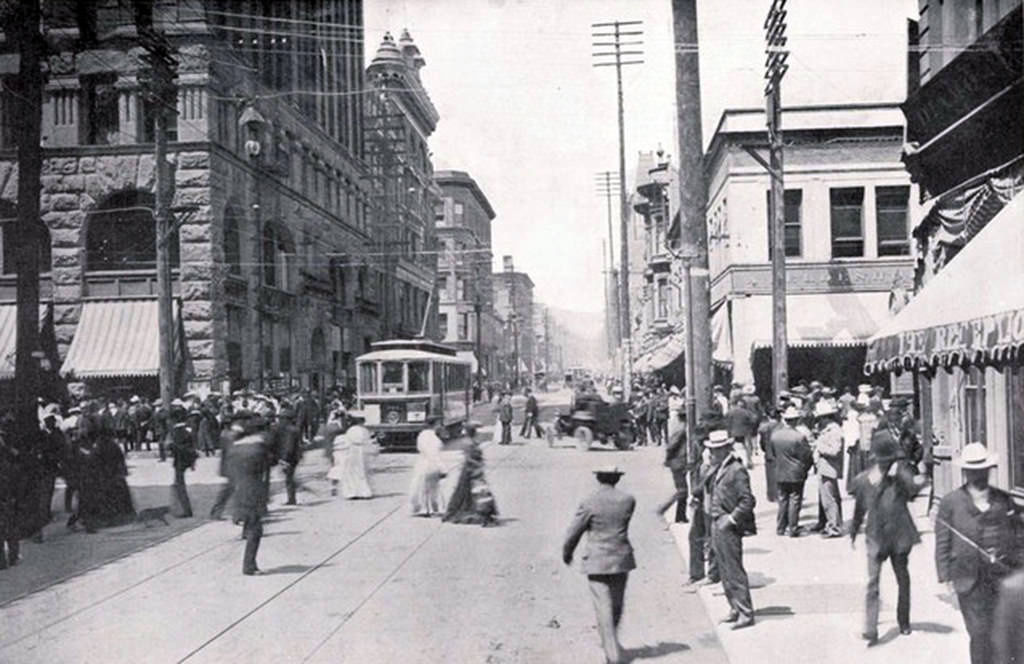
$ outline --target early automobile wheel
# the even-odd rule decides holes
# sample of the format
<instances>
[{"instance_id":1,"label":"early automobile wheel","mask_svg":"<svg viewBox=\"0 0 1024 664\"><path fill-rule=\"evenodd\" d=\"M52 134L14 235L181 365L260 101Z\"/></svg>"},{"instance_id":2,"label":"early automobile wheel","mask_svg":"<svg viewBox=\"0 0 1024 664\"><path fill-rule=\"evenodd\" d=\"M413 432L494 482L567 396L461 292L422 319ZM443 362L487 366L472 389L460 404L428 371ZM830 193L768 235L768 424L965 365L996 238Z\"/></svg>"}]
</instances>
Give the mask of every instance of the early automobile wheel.
<instances>
[{"instance_id":1,"label":"early automobile wheel","mask_svg":"<svg viewBox=\"0 0 1024 664\"><path fill-rule=\"evenodd\" d=\"M585 426L577 426L574 431L574 437L576 441L577 450L585 451L589 450L594 437L591 429Z\"/></svg>"}]
</instances>

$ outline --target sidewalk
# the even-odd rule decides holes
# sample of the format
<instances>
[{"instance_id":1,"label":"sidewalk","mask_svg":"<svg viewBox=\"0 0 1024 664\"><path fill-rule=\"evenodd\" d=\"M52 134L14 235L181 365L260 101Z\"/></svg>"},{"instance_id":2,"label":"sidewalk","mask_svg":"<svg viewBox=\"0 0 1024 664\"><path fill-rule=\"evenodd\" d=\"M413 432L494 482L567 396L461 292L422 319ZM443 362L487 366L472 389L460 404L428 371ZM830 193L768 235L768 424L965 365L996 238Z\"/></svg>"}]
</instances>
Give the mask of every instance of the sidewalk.
<instances>
[{"instance_id":1,"label":"sidewalk","mask_svg":"<svg viewBox=\"0 0 1024 664\"><path fill-rule=\"evenodd\" d=\"M896 582L888 563L882 573L879 645L868 649L862 638L867 565L863 533L858 537L856 550L851 550L849 538L823 539L814 533L795 539L775 536L776 504L766 501L763 457L758 457L751 473L752 487L758 502L756 510L758 535L744 539L744 562L749 575L757 624L751 628L732 632L729 625L718 625L715 630L731 662L795 663L806 662L852 663L875 662L968 662L968 639L960 613L952 607L945 586L937 581L934 560L933 522L926 514L927 501L922 496L910 505L923 541L910 553L912 635L900 637L895 618ZM716 622L729 611L720 584L699 587L698 593L710 617ZM812 475L805 488L801 522L805 529L815 524L817 516L817 475ZM687 524L672 524L670 528L684 560L688 560ZM853 514L853 498L845 497L842 514L849 524ZM674 517L674 508L665 513Z\"/></svg>"}]
</instances>

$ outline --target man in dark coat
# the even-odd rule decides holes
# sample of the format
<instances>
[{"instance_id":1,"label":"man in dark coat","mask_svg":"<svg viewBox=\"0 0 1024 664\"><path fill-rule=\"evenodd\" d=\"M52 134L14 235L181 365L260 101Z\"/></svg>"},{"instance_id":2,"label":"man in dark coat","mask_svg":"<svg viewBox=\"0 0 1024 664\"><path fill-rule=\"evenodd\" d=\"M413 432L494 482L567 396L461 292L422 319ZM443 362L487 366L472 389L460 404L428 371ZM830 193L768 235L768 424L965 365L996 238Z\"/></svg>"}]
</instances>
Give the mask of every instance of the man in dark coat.
<instances>
[{"instance_id":1,"label":"man in dark coat","mask_svg":"<svg viewBox=\"0 0 1024 664\"><path fill-rule=\"evenodd\" d=\"M621 646L618 641L617 630L624 609L624 595L629 573L636 565L632 547L628 537L628 527L636 505L634 497L615 488L623 472L616 467L610 466L594 470L600 488L581 502L565 537L562 555L565 565L571 565L576 547L583 535L587 534L586 550L582 560L582 571L587 574L597 619L597 625L607 661L616 664L624 661Z\"/></svg>"},{"instance_id":2,"label":"man in dark coat","mask_svg":"<svg viewBox=\"0 0 1024 664\"><path fill-rule=\"evenodd\" d=\"M230 426L224 428L219 439L219 445L221 452L219 467L219 474L227 480L219 489L210 513L211 519L221 519L228 502L235 490L234 480L229 466L233 442L244 435L248 421L252 416L251 412L242 409L232 412Z\"/></svg>"},{"instance_id":3,"label":"man in dark coat","mask_svg":"<svg viewBox=\"0 0 1024 664\"><path fill-rule=\"evenodd\" d=\"M500 400L498 406L498 420L501 425L501 434L500 445L511 445L511 427L513 416L513 411L511 403L511 394L506 390L502 391Z\"/></svg>"},{"instance_id":4,"label":"man in dark coat","mask_svg":"<svg viewBox=\"0 0 1024 664\"><path fill-rule=\"evenodd\" d=\"M295 505L297 485L295 478L296 470L302 455L302 434L294 422L295 416L294 410L286 406L278 413L278 421L275 427L275 438L279 447L280 460L283 465L288 505Z\"/></svg>"},{"instance_id":5,"label":"man in dark coat","mask_svg":"<svg viewBox=\"0 0 1024 664\"><path fill-rule=\"evenodd\" d=\"M855 546L856 538L861 526L865 522L869 575L866 597L865 629L862 635L870 647L878 641L877 627L879 610L879 578L882 566L887 559L891 561L898 587L897 620L901 634L910 634L910 577L908 569L909 551L921 540L907 505L919 491L912 472L902 460L902 450L889 436L875 436L871 444L872 465L854 479L855 510L850 529L851 546Z\"/></svg>"},{"instance_id":6,"label":"man in dark coat","mask_svg":"<svg viewBox=\"0 0 1024 664\"><path fill-rule=\"evenodd\" d=\"M23 493L23 482L20 478L24 477L21 449L13 444L12 432L13 418L6 415L0 423L0 570L16 565L20 559L20 540L19 515Z\"/></svg>"},{"instance_id":7,"label":"man in dark coat","mask_svg":"<svg viewBox=\"0 0 1024 664\"><path fill-rule=\"evenodd\" d=\"M956 464L964 471L966 483L943 497L940 503L935 531L936 543L935 557L939 581L949 584L951 593L955 593L970 639L970 655L972 664L987 664L994 661L992 650L994 611L998 600L1000 582L1024 562L1024 546L1019 509L1007 493L989 485L989 474L998 461L982 443L973 443L965 446Z\"/></svg>"},{"instance_id":8,"label":"man in dark coat","mask_svg":"<svg viewBox=\"0 0 1024 664\"><path fill-rule=\"evenodd\" d=\"M244 575L260 574L256 559L263 533L262 517L265 510L268 496L263 477L269 471L270 451L269 433L266 428L264 419L250 417L243 436L234 441L229 450L228 466L235 486L234 521L243 523L243 536L246 540L242 569Z\"/></svg>"},{"instance_id":9,"label":"man in dark coat","mask_svg":"<svg viewBox=\"0 0 1024 664\"><path fill-rule=\"evenodd\" d=\"M154 402L154 408L151 420L151 430L155 441L157 442L159 454L159 460L162 462L166 460L168 444L168 437L171 425L169 411L169 405L164 405L159 399Z\"/></svg>"},{"instance_id":10,"label":"man in dark coat","mask_svg":"<svg viewBox=\"0 0 1024 664\"><path fill-rule=\"evenodd\" d=\"M748 577L743 564L742 536L756 533L754 510L756 501L750 488L749 475L742 460L731 451L734 441L725 430L717 430L710 433L705 444L711 456L711 466L716 470L708 485L711 496L711 537L724 592L730 606L730 612L722 622L733 623L732 629L741 629L755 624Z\"/></svg>"},{"instance_id":11,"label":"man in dark coat","mask_svg":"<svg viewBox=\"0 0 1024 664\"><path fill-rule=\"evenodd\" d=\"M67 443L63 432L57 427L56 422L57 417L56 410L49 410L44 416L38 449L36 455L36 468L40 487L39 494L40 523L45 525L52 520L52 502L55 486L56 477L61 473L62 463ZM36 541L42 541L42 529L36 534Z\"/></svg>"},{"instance_id":12,"label":"man in dark coat","mask_svg":"<svg viewBox=\"0 0 1024 664\"><path fill-rule=\"evenodd\" d=\"M804 485L813 462L812 451L806 436L794 427L802 415L795 407L789 406L782 415L783 423L771 433L766 457L773 460L775 477L778 490L778 512L776 534L796 537L800 535L799 517L802 501Z\"/></svg>"},{"instance_id":13,"label":"man in dark coat","mask_svg":"<svg viewBox=\"0 0 1024 664\"><path fill-rule=\"evenodd\" d=\"M172 494L175 505L174 517L183 518L189 518L193 516L191 504L188 494L185 479L185 471L193 469L198 456L196 449L194 432L187 425L186 420L187 412L182 403L177 401L171 405L170 412L171 429L168 437L170 450L173 460L175 474Z\"/></svg>"},{"instance_id":14,"label":"man in dark coat","mask_svg":"<svg viewBox=\"0 0 1024 664\"><path fill-rule=\"evenodd\" d=\"M745 462L748 469L752 468L752 460L754 452L754 440L758 430L758 419L755 413L748 409L744 404L741 398L737 398L732 403L725 417L726 427L730 437L743 444L746 456Z\"/></svg>"},{"instance_id":15,"label":"man in dark coat","mask_svg":"<svg viewBox=\"0 0 1024 664\"><path fill-rule=\"evenodd\" d=\"M690 471L689 452L686 428L683 422L684 418L682 411L677 411L674 415L679 421L667 445L664 465L670 469L676 491L676 510L674 519L675 523L688 523L686 512L689 491L688 482L688 475Z\"/></svg>"},{"instance_id":16,"label":"man in dark coat","mask_svg":"<svg viewBox=\"0 0 1024 664\"><path fill-rule=\"evenodd\" d=\"M531 437L531 432L535 432L538 438L543 437L543 432L538 423L539 411L537 400L529 387L523 389L526 399L524 421L519 435L528 439Z\"/></svg>"}]
</instances>

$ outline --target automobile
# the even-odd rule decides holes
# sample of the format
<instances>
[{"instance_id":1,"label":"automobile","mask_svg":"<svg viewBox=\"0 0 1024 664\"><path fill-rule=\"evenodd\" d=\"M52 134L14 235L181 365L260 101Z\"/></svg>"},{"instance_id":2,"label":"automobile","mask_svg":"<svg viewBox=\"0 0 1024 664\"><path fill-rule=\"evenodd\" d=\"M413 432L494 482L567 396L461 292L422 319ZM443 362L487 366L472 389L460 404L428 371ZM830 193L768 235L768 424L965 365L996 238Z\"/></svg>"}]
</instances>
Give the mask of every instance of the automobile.
<instances>
[{"instance_id":1,"label":"automobile","mask_svg":"<svg viewBox=\"0 0 1024 664\"><path fill-rule=\"evenodd\" d=\"M547 430L548 443L552 446L555 439L560 439L564 436L572 436L576 441L576 448L584 452L589 449L595 440L612 445L621 450L630 449L635 439L635 432L633 420L627 403L608 403L596 394L581 394L576 396L567 413L558 413L553 424Z\"/></svg>"}]
</instances>

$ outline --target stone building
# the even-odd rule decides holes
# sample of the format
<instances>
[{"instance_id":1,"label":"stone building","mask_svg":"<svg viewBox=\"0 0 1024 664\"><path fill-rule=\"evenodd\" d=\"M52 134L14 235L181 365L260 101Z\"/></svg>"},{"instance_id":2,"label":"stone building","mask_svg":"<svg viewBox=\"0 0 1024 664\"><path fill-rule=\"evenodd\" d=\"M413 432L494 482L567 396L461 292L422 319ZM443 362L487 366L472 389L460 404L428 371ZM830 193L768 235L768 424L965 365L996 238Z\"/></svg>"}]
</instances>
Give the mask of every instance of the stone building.
<instances>
[{"instance_id":1,"label":"stone building","mask_svg":"<svg viewBox=\"0 0 1024 664\"><path fill-rule=\"evenodd\" d=\"M168 154L174 168L173 206L178 227L171 248L176 300L180 389L302 386L317 389L350 379L354 356L380 335L380 295L367 271L350 260L373 243L378 212L363 144L362 0L284 3L208 1L188 3L159 1L153 4L153 24L178 48L178 101L169 121ZM42 278L42 298L51 301L63 375L77 391L155 393L157 369L154 204L154 106L139 93L140 54L131 3L102 0L85 3L51 3L45 28L51 45L43 127L42 215L51 235L50 269ZM17 169L9 136L0 136L0 196L6 217L15 201ZM14 298L13 278L0 276L0 299ZM0 54L0 76L12 73L18 58ZM312 28L327 24L345 25L347 39Z\"/></svg>"},{"instance_id":2,"label":"stone building","mask_svg":"<svg viewBox=\"0 0 1024 664\"><path fill-rule=\"evenodd\" d=\"M500 325L493 308L491 229L495 211L474 179L463 171L442 170L434 173L434 182L441 192L434 219L439 251L437 285L439 308L439 339L457 348L460 354L470 358L474 364L474 371L483 380L497 376L497 352L500 340Z\"/></svg>"},{"instance_id":3,"label":"stone building","mask_svg":"<svg viewBox=\"0 0 1024 664\"><path fill-rule=\"evenodd\" d=\"M499 351L504 378L514 386L521 386L531 384L534 364L533 292L534 284L527 273L515 271L512 256L503 256L503 271L492 273L494 297L494 309L498 317L502 320L505 333L503 346Z\"/></svg>"}]
</instances>

